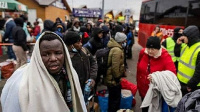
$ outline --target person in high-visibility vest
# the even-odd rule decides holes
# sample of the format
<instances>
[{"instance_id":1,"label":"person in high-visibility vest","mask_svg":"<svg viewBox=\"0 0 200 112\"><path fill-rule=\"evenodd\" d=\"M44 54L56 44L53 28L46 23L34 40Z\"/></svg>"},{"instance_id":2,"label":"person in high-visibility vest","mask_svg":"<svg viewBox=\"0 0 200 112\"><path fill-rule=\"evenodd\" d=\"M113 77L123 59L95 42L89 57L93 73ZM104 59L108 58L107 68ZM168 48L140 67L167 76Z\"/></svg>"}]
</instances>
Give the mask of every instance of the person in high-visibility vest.
<instances>
[{"instance_id":1,"label":"person in high-visibility vest","mask_svg":"<svg viewBox=\"0 0 200 112\"><path fill-rule=\"evenodd\" d=\"M192 26L188 26L183 32L183 37L182 35L179 39L178 37L175 47L175 56L180 56L179 62L178 65L178 69L177 76L179 80L181 85L181 89L183 94L184 95L189 92L191 92L197 89L200 89L200 37L199 39L200 34L199 30L197 26L191 25ZM180 45L183 43L185 43L184 47Z\"/></svg>"},{"instance_id":2,"label":"person in high-visibility vest","mask_svg":"<svg viewBox=\"0 0 200 112\"><path fill-rule=\"evenodd\" d=\"M174 54L174 48L177 40L181 35L182 37L183 29L184 28L178 27L174 29L174 32L172 37L169 37L165 39L162 43L162 47L163 45L171 56L172 57L172 61L173 61L176 67L177 70L178 68L178 63L179 57L176 57Z\"/></svg>"}]
</instances>

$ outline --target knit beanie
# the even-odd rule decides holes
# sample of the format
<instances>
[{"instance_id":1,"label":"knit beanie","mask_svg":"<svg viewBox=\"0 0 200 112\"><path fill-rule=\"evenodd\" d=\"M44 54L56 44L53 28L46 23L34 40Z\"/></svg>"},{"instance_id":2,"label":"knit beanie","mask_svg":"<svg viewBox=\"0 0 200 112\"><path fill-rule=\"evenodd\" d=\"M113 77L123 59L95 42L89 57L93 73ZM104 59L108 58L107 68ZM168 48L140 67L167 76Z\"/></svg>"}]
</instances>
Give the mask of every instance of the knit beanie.
<instances>
[{"instance_id":1,"label":"knit beanie","mask_svg":"<svg viewBox=\"0 0 200 112\"><path fill-rule=\"evenodd\" d=\"M116 25L115 28L115 32L123 32L123 26L121 25Z\"/></svg>"},{"instance_id":2,"label":"knit beanie","mask_svg":"<svg viewBox=\"0 0 200 112\"><path fill-rule=\"evenodd\" d=\"M154 36L155 37L152 36L150 37L149 37L146 44L146 48L150 48L159 49L161 48L160 39L158 37Z\"/></svg>"},{"instance_id":3,"label":"knit beanie","mask_svg":"<svg viewBox=\"0 0 200 112\"><path fill-rule=\"evenodd\" d=\"M127 38L127 36L123 33L117 32L115 36L115 41L118 42L122 42L126 40Z\"/></svg>"},{"instance_id":4,"label":"knit beanie","mask_svg":"<svg viewBox=\"0 0 200 112\"><path fill-rule=\"evenodd\" d=\"M81 40L79 39L81 39L79 34L75 32L71 31L69 31L65 34L67 35L64 35L64 41L66 45L71 45L79 41Z\"/></svg>"}]
</instances>

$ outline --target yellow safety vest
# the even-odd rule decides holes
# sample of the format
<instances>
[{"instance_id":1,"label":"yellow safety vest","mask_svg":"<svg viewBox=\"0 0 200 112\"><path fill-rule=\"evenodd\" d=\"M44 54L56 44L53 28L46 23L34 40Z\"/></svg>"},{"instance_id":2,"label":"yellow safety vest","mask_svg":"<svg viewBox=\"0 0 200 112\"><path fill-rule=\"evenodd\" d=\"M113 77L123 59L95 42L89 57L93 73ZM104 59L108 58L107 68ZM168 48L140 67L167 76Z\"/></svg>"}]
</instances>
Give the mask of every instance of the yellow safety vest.
<instances>
[{"instance_id":1,"label":"yellow safety vest","mask_svg":"<svg viewBox=\"0 0 200 112\"><path fill-rule=\"evenodd\" d=\"M179 61L179 57L176 57L174 53L175 42L174 41L171 37L168 37L166 40L166 48L169 54L171 55L173 62Z\"/></svg>"},{"instance_id":2,"label":"yellow safety vest","mask_svg":"<svg viewBox=\"0 0 200 112\"><path fill-rule=\"evenodd\" d=\"M181 55L178 65L178 71L177 76L180 81L186 84L187 84L189 80L193 77L195 71L197 56L200 51L200 42L199 42L197 43L196 43L190 47L189 48L186 44L181 50L181 54L180 57ZM200 86L200 82L199 84L196 86Z\"/></svg>"}]
</instances>

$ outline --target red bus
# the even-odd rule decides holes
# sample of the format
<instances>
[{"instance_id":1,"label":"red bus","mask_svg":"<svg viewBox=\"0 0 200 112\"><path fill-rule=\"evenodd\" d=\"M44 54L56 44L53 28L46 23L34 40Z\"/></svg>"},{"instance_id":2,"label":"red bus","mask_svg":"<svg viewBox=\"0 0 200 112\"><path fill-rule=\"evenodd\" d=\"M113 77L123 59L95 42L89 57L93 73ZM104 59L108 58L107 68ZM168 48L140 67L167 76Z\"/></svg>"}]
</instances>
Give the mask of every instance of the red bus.
<instances>
[{"instance_id":1,"label":"red bus","mask_svg":"<svg viewBox=\"0 0 200 112\"><path fill-rule=\"evenodd\" d=\"M199 27L200 29L200 0L147 0L142 2L141 10L140 15L139 29L138 36L138 40L139 44L143 47L145 47L146 43L148 37L150 37L153 30L154 30L155 26L159 25L163 34L164 38L166 38L170 36L173 36L173 29L178 26L185 27L189 26L190 25L195 25Z\"/></svg>"}]
</instances>

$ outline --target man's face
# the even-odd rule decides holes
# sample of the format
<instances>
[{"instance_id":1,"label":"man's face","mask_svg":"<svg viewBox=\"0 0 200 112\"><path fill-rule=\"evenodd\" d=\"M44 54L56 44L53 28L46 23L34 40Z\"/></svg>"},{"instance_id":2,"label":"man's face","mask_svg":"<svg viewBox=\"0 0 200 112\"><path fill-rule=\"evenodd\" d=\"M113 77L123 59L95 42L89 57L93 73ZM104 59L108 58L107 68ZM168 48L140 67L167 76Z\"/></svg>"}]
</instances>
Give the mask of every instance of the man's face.
<instances>
[{"instance_id":1,"label":"man's face","mask_svg":"<svg viewBox=\"0 0 200 112\"><path fill-rule=\"evenodd\" d=\"M74 25L77 29L79 27L79 23L78 22Z\"/></svg>"},{"instance_id":2,"label":"man's face","mask_svg":"<svg viewBox=\"0 0 200 112\"><path fill-rule=\"evenodd\" d=\"M99 32L101 33L98 33L98 37L101 38L103 37L103 32Z\"/></svg>"},{"instance_id":3,"label":"man's face","mask_svg":"<svg viewBox=\"0 0 200 112\"><path fill-rule=\"evenodd\" d=\"M64 62L64 51L62 43L57 39L49 41L47 40L43 40L40 44L40 52L42 59L43 62L46 68L50 74L55 74L60 73L58 72L62 69Z\"/></svg>"},{"instance_id":4,"label":"man's face","mask_svg":"<svg viewBox=\"0 0 200 112\"><path fill-rule=\"evenodd\" d=\"M80 50L81 50L82 46L82 45L81 41L79 41L74 44L73 45L75 49Z\"/></svg>"},{"instance_id":5,"label":"man's face","mask_svg":"<svg viewBox=\"0 0 200 112\"><path fill-rule=\"evenodd\" d=\"M90 24L87 24L87 29L91 29L91 28Z\"/></svg>"},{"instance_id":6,"label":"man's face","mask_svg":"<svg viewBox=\"0 0 200 112\"><path fill-rule=\"evenodd\" d=\"M158 32L160 31L160 28L158 27L156 27L155 31Z\"/></svg>"}]
</instances>

